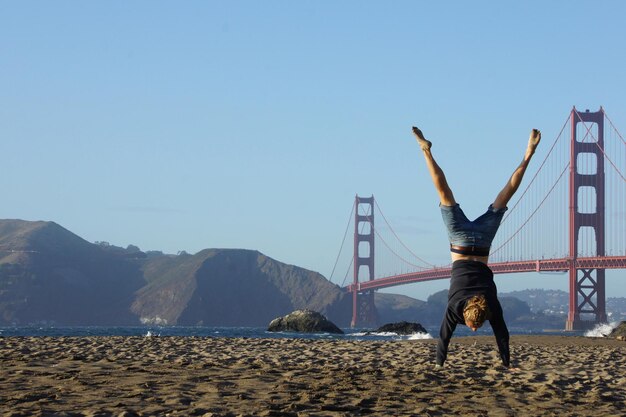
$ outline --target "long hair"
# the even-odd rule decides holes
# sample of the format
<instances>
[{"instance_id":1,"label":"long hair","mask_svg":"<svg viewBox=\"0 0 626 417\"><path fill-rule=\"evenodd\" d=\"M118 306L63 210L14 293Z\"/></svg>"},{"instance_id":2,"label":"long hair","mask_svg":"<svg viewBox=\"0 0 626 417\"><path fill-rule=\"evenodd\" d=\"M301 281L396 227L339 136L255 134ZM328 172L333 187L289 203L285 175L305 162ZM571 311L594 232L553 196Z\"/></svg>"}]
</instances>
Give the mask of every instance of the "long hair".
<instances>
[{"instance_id":1,"label":"long hair","mask_svg":"<svg viewBox=\"0 0 626 417\"><path fill-rule=\"evenodd\" d=\"M463 315L466 322L470 321L474 323L478 327L482 326L485 320L489 318L490 312L488 306L487 301L484 295L477 295L470 298L466 303L463 311Z\"/></svg>"}]
</instances>

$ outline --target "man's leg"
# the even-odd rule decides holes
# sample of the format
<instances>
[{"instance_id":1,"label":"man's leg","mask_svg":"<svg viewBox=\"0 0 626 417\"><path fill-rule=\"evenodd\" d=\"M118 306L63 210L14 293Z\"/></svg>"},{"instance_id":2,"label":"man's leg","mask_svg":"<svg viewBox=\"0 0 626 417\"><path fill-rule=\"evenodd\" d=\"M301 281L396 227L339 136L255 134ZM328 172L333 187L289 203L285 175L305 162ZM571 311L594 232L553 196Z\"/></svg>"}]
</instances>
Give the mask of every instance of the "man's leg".
<instances>
[{"instance_id":1,"label":"man's leg","mask_svg":"<svg viewBox=\"0 0 626 417\"><path fill-rule=\"evenodd\" d=\"M538 129L533 129L530 136L526 152L524 158L521 163L513 173L508 182L500 192L492 205L497 209L506 207L509 201L520 185L529 163L541 139L541 133Z\"/></svg>"},{"instance_id":2,"label":"man's leg","mask_svg":"<svg viewBox=\"0 0 626 417\"><path fill-rule=\"evenodd\" d=\"M442 170L435 161L431 151L431 142L425 139L420 129L413 127L412 130L423 152L430 175L440 198L441 205L448 206L454 206L456 202Z\"/></svg>"}]
</instances>

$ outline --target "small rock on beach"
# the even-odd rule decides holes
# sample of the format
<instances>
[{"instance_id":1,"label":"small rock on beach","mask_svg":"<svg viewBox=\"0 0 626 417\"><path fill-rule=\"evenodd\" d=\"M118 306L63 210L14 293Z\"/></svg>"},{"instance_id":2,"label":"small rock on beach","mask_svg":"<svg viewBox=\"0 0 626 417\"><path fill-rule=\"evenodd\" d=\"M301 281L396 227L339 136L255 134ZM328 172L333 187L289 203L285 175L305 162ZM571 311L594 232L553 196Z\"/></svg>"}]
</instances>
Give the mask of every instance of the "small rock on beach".
<instances>
[{"instance_id":1,"label":"small rock on beach","mask_svg":"<svg viewBox=\"0 0 626 417\"><path fill-rule=\"evenodd\" d=\"M283 331L290 332L313 333L324 333L343 334L344 332L320 313L310 310L297 310L287 315L274 319L269 323L268 331L273 332L279 332Z\"/></svg>"},{"instance_id":2,"label":"small rock on beach","mask_svg":"<svg viewBox=\"0 0 626 417\"><path fill-rule=\"evenodd\" d=\"M427 331L421 324L403 321L402 322L386 324L378 328L374 333L395 333L399 335L409 335L417 333L428 333Z\"/></svg>"}]
</instances>

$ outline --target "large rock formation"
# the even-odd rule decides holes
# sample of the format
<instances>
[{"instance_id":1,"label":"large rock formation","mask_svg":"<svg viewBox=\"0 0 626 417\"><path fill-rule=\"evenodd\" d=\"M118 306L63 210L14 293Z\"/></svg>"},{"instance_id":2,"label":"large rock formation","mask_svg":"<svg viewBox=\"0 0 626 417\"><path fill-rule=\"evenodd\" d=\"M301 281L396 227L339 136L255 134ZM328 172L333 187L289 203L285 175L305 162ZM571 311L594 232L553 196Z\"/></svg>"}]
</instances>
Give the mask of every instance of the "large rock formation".
<instances>
[{"instance_id":1,"label":"large rock formation","mask_svg":"<svg viewBox=\"0 0 626 417\"><path fill-rule=\"evenodd\" d=\"M276 318L269 323L268 331L275 332L288 332L311 333L330 333L341 334L345 333L333 323L328 320L320 313L310 310L297 310L283 317Z\"/></svg>"},{"instance_id":2,"label":"large rock formation","mask_svg":"<svg viewBox=\"0 0 626 417\"><path fill-rule=\"evenodd\" d=\"M619 323L619 325L615 328L614 328L608 336L614 338L620 338L620 340L624 340L625 337L626 339L626 321L623 321Z\"/></svg>"}]
</instances>

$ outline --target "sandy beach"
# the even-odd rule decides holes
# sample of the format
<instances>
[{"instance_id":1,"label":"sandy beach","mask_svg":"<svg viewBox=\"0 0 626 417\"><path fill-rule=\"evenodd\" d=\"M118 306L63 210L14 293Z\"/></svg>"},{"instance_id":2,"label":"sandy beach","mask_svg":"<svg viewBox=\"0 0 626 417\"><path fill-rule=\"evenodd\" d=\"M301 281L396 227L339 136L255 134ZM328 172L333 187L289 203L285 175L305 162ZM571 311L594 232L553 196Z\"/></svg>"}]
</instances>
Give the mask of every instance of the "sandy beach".
<instances>
[{"instance_id":1,"label":"sandy beach","mask_svg":"<svg viewBox=\"0 0 626 417\"><path fill-rule=\"evenodd\" d=\"M520 371L511 371L500 367L493 337L452 338L448 360L443 370L433 369L436 340L371 341L166 337L0 337L0 407L4 416L48 415L95 416L171 415L176 416L273 416L430 415L519 416L523 415L592 416L626 415L626 341L559 336L513 336L511 340L512 362Z\"/></svg>"}]
</instances>

